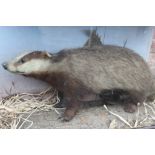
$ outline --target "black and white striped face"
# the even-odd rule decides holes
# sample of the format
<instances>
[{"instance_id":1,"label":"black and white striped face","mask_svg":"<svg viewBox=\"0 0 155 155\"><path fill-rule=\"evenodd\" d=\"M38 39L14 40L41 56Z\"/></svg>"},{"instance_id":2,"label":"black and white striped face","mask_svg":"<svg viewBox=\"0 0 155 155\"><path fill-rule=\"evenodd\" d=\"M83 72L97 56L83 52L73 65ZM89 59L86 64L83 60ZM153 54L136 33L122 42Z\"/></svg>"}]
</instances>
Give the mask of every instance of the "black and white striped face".
<instances>
[{"instance_id":1,"label":"black and white striped face","mask_svg":"<svg viewBox=\"0 0 155 155\"><path fill-rule=\"evenodd\" d=\"M21 55L17 57L9 62L4 63L2 64L4 68L5 69L9 71L14 73L26 75L34 73L39 73L37 72L41 73L45 71L47 71L48 67L50 66L50 62L52 55L50 53L39 51L36 51L26 54Z\"/></svg>"}]
</instances>

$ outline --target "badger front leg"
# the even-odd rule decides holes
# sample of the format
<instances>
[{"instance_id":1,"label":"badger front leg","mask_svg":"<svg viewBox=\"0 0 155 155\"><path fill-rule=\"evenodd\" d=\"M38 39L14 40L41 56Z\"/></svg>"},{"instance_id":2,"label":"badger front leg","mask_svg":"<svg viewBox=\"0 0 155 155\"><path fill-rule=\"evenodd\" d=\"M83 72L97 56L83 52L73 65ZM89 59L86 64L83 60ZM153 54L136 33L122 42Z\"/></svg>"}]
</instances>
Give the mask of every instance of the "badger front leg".
<instances>
[{"instance_id":1,"label":"badger front leg","mask_svg":"<svg viewBox=\"0 0 155 155\"><path fill-rule=\"evenodd\" d=\"M63 121L69 121L75 116L78 111L80 107L80 102L77 100L73 98L66 99L67 101L66 105L67 103L66 107L63 117Z\"/></svg>"},{"instance_id":2,"label":"badger front leg","mask_svg":"<svg viewBox=\"0 0 155 155\"><path fill-rule=\"evenodd\" d=\"M80 100L81 96L85 94L86 92L86 90L82 83L78 80L74 78L73 78L68 77L64 79L63 82L60 87L57 87L59 91L61 91L63 95L63 102L65 102L65 106L66 108L62 118L63 118L63 121L69 121L75 116L79 109L82 102Z\"/></svg>"},{"instance_id":3,"label":"badger front leg","mask_svg":"<svg viewBox=\"0 0 155 155\"><path fill-rule=\"evenodd\" d=\"M81 102L79 100L79 91L81 91L81 90L78 84L74 81L69 81L68 83L67 81L64 89L63 96L64 97L63 100L65 100L65 104L66 108L64 113L63 116L63 121L69 121L75 116L78 111L80 107Z\"/></svg>"}]
</instances>

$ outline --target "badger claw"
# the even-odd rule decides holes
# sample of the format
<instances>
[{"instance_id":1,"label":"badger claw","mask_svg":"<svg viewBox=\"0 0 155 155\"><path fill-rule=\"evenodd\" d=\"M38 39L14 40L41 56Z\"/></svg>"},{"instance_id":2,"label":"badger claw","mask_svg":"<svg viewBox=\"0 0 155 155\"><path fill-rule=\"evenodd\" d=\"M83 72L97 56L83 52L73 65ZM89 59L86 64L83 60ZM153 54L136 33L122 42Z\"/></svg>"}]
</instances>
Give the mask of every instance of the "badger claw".
<instances>
[{"instance_id":1,"label":"badger claw","mask_svg":"<svg viewBox=\"0 0 155 155\"><path fill-rule=\"evenodd\" d=\"M68 122L73 118L66 116L62 115L57 118L60 120L62 121L60 122Z\"/></svg>"}]
</instances>

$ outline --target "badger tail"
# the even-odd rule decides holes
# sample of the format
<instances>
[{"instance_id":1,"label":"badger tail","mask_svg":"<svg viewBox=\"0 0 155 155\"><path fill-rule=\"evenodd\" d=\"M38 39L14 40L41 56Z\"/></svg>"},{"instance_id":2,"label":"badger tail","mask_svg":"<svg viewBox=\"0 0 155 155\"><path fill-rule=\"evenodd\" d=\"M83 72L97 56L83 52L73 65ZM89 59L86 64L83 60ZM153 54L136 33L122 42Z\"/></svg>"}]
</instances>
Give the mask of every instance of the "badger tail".
<instances>
[{"instance_id":1,"label":"badger tail","mask_svg":"<svg viewBox=\"0 0 155 155\"><path fill-rule=\"evenodd\" d=\"M89 37L85 44L84 43L84 47L88 47L99 46L103 46L100 36L97 34L97 26L96 29L92 30L85 30L83 31L85 35L89 36Z\"/></svg>"}]
</instances>

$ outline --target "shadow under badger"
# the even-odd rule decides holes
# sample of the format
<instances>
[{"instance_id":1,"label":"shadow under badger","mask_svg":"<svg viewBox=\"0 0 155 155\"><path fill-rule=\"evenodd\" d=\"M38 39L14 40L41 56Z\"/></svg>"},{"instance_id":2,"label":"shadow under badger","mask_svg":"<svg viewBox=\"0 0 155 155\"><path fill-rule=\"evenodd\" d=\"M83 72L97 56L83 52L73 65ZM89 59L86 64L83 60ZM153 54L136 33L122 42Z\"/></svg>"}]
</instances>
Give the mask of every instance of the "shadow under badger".
<instances>
[{"instance_id":1,"label":"shadow under badger","mask_svg":"<svg viewBox=\"0 0 155 155\"><path fill-rule=\"evenodd\" d=\"M47 82L59 91L66 105L66 109L64 113L63 119L67 121L71 120L75 115L79 109L80 105L86 103L86 101L93 101L99 99L103 101L103 105L105 102L122 101L124 108L125 112L135 112L138 102L141 103L149 97L154 91L154 87L153 78L149 68L143 58L131 50L126 48L116 46L106 45L102 45L101 41L99 41L99 38L95 31L92 34L93 38L97 38L98 41L95 45L95 40L92 45L90 40L87 41L84 47L80 48L63 50L55 54L48 53L43 51L37 51L17 57L13 60L9 62L3 64L3 67L10 72L36 78Z\"/></svg>"}]
</instances>

